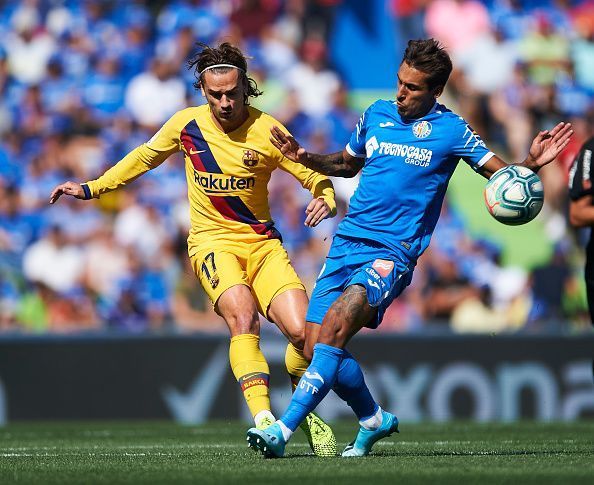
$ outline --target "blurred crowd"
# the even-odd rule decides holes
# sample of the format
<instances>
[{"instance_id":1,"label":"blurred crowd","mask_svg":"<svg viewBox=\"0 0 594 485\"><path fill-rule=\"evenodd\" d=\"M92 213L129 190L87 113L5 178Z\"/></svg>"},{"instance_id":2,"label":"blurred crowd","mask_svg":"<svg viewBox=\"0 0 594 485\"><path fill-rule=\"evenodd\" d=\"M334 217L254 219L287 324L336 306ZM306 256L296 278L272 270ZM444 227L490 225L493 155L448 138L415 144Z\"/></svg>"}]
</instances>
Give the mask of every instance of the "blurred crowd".
<instances>
[{"instance_id":1,"label":"blurred crowd","mask_svg":"<svg viewBox=\"0 0 594 485\"><path fill-rule=\"evenodd\" d=\"M187 195L182 156L174 156L127 187L89 203L64 197L51 208L47 203L53 186L66 180L91 181L135 147L148 140L175 111L205 101L193 88L194 74L185 67L198 42L232 41L250 55L250 73L265 94L252 103L276 117L311 151L325 153L343 149L361 112L351 104L351 93L331 57L332 27L346 1L336 0L79 0L25 0L0 4L0 332L144 331L226 331L223 320L216 316L189 264L185 243L189 224ZM582 279L581 235L573 232L566 222L566 173L579 147L592 131L594 112L594 1L445 0L385 0L385 10L392 17L397 40L432 36L445 43L456 67L442 101L460 113L500 155L509 160L522 161L535 133L564 119L574 124L575 136L559 162L541 171L547 197L545 216L546 233L554 250L549 262L533 269L502 266L502 247L483 237L471 237L466 220L447 202L428 252L421 258L411 287L390 307L380 328L384 331L419 332L442 328L462 332L538 331L561 325L572 330L586 327L587 314ZM275 174L269 186L272 214L297 271L310 290L357 180L335 180L340 216L313 230L303 227L304 209L311 196L283 172Z\"/></svg>"}]
</instances>

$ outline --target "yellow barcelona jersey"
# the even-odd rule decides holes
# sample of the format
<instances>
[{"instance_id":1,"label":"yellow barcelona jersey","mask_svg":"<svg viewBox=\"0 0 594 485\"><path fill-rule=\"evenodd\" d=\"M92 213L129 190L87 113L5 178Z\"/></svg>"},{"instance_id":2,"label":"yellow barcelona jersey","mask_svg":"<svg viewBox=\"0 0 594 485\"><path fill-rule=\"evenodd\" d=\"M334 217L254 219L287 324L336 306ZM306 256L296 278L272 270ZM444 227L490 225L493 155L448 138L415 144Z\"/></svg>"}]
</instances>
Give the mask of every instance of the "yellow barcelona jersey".
<instances>
[{"instance_id":1,"label":"yellow barcelona jersey","mask_svg":"<svg viewBox=\"0 0 594 485\"><path fill-rule=\"evenodd\" d=\"M249 118L234 132L225 133L213 122L209 105L181 110L171 117L149 141L137 148L97 179L87 183L92 195L96 196L126 184L145 172L157 166L173 153L183 150L190 206L191 229L188 241L190 249L203 239L234 237L249 241L280 237L274 226L269 210L267 186L273 170L279 168L290 173L316 197L323 197L335 213L334 193L330 179L284 157L270 142L270 128L274 125L283 126L270 115L248 106Z\"/></svg>"}]
</instances>

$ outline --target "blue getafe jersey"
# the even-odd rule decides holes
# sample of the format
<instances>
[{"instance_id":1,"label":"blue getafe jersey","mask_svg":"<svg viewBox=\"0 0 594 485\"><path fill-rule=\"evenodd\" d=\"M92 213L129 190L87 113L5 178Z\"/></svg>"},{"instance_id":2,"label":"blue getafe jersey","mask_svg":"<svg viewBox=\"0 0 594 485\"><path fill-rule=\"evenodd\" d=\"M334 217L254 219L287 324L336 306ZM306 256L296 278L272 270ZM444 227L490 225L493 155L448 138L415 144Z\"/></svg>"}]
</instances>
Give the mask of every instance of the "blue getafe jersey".
<instances>
[{"instance_id":1,"label":"blue getafe jersey","mask_svg":"<svg viewBox=\"0 0 594 485\"><path fill-rule=\"evenodd\" d=\"M427 247L438 219L448 183L460 159L465 160L475 171L493 156L480 138L463 119L442 105L436 103L432 110L424 117L413 120L404 120L398 113L396 103L392 101L378 100L365 111L351 137L346 149L353 156L366 158L358 187L351 199L348 213L338 227L337 234L353 238L370 239L381 243L414 263Z\"/></svg>"}]
</instances>

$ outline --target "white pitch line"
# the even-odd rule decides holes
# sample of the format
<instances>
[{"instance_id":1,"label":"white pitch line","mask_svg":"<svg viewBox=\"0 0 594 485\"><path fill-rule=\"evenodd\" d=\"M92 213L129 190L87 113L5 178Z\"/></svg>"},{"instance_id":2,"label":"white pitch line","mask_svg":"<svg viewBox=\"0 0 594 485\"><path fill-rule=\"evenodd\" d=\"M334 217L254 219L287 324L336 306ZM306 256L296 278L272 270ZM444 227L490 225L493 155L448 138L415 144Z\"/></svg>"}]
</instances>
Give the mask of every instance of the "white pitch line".
<instances>
[{"instance_id":1,"label":"white pitch line","mask_svg":"<svg viewBox=\"0 0 594 485\"><path fill-rule=\"evenodd\" d=\"M160 450L164 449L187 450L189 451L196 448L201 449L216 448L214 449L233 448L248 448L247 443L239 442L233 442L231 443L201 443L179 444L116 445L111 449L120 451L129 450ZM435 445L460 445L473 443L470 441L430 441L425 442L415 441L378 441L375 445L384 446L404 446ZM52 446L48 447L0 447L0 453L39 452L55 451L72 449L73 447L65 447ZM304 443L291 443L288 447L303 447L308 446ZM100 445L93 445L86 448L90 450L104 447ZM74 448L80 449L79 446Z\"/></svg>"},{"instance_id":2,"label":"white pitch line","mask_svg":"<svg viewBox=\"0 0 594 485\"><path fill-rule=\"evenodd\" d=\"M178 444L119 445L112 448L113 452L72 451L72 448L61 448L57 446L45 447L6 447L0 448L0 457L8 458L13 457L48 457L71 456L112 456L117 455L137 457L150 456L177 456L180 450L188 452L198 449L248 449L247 443L233 442L231 443L193 443L184 445ZM380 447L395 446L401 447L410 446L431 445L438 446L467 445L474 442L468 441L380 441L375 444ZM289 448L306 447L304 443L289 444ZM470 454L490 454L494 451L475 451ZM163 449L176 450L171 452L158 451ZM96 445L86 449L101 448L101 446ZM572 443L576 440L562 440L567 443ZM514 442L511 440L505 440L506 445Z\"/></svg>"},{"instance_id":3,"label":"white pitch line","mask_svg":"<svg viewBox=\"0 0 594 485\"><path fill-rule=\"evenodd\" d=\"M68 450L60 452L54 452L60 448L52 448L53 453L46 452L44 448L29 448L25 447L0 449L0 457L48 457L71 456L112 456L116 455L129 456L179 456L179 450L190 452L196 449L224 449L228 448L239 449L248 449L247 444L237 443L229 444L194 444L187 446L176 446L177 452L170 452L156 451L159 449L172 448L171 446L155 445L150 445L118 446L113 448L113 452L74 451ZM125 450L138 450L137 452ZM144 452L139 450L149 450Z\"/></svg>"}]
</instances>

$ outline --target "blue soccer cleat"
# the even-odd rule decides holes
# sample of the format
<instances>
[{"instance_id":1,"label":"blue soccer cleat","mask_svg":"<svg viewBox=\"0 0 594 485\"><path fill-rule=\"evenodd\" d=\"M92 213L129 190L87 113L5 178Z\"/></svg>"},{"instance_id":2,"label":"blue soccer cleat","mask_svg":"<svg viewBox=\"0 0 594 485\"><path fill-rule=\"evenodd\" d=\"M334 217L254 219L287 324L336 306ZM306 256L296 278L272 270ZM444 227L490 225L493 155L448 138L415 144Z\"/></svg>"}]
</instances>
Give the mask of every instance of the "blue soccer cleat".
<instances>
[{"instance_id":1,"label":"blue soccer cleat","mask_svg":"<svg viewBox=\"0 0 594 485\"><path fill-rule=\"evenodd\" d=\"M375 430L368 430L360 426L356 439L353 442L346 446L342 454L343 457L356 457L367 456L371 450L373 445L379 440L388 436L395 432L399 432L398 427L399 422L396 416L383 410L382 411L382 424Z\"/></svg>"},{"instance_id":2,"label":"blue soccer cleat","mask_svg":"<svg viewBox=\"0 0 594 485\"><path fill-rule=\"evenodd\" d=\"M247 432L247 436L248 446L254 450L259 451L263 454L265 458L278 458L283 457L286 443L283 436L281 429L278 424L274 423L263 430L256 428L250 428Z\"/></svg>"}]
</instances>

